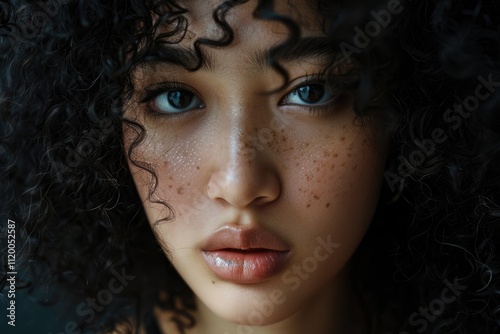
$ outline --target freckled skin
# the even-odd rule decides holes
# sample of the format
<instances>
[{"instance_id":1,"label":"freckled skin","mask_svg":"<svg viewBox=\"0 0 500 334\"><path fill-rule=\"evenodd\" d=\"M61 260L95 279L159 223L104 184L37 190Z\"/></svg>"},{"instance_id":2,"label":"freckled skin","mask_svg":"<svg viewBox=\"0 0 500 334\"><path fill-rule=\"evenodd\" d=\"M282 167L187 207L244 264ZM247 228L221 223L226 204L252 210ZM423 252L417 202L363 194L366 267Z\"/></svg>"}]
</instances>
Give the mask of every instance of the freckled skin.
<instances>
[{"instance_id":1,"label":"freckled skin","mask_svg":"<svg viewBox=\"0 0 500 334\"><path fill-rule=\"evenodd\" d=\"M276 289L283 292L286 303L277 305L261 324L276 329L270 333L297 333L326 331L324 322L347 307L333 296L340 296L347 290L344 269L368 228L378 200L389 138L379 138L370 131L378 126L364 127L358 125L351 105L334 106L322 115L309 113L307 108L279 103L288 92L262 94L262 90L271 92L279 85L281 76L271 69L254 68L247 55L274 45L287 36L274 23L254 20L251 15L255 2L251 1L230 13L229 22L235 31L235 43L229 47L209 50L215 62L213 71L202 70L193 72L174 66L167 67L159 80L149 72L137 70L136 80L140 89L171 78L193 88L205 104L205 108L190 112L189 116L173 118L152 118L145 114L143 105L129 106L125 115L143 124L147 131L146 139L134 152L133 158L154 167L159 180L153 198L165 200L174 209L175 219L155 227L158 236L169 248L171 262L195 293L201 306L198 319L218 319L209 325L205 320L191 333L203 333L202 326L221 326L216 330L231 328L231 323L251 324L248 315ZM312 272L299 289L292 291L280 274L262 283L243 286L221 280L208 269L201 254L201 243L219 228L227 224L260 226L285 240L291 247L292 255L285 272L314 254L319 238L328 236L341 246ZM147 199L152 177L129 162L132 175L144 204L151 225L170 214L166 208ZM323 70L325 65L312 61L284 64L292 81ZM194 21L192 32L199 37L206 31L217 33L211 20ZM195 2L193 17L209 11L217 1ZM134 132L125 127L125 149L131 144ZM320 29L304 30L305 35L321 35ZM287 1L279 0L277 8L286 8ZM247 22L239 27L236 22ZM305 2L295 1L304 6Z\"/></svg>"}]
</instances>

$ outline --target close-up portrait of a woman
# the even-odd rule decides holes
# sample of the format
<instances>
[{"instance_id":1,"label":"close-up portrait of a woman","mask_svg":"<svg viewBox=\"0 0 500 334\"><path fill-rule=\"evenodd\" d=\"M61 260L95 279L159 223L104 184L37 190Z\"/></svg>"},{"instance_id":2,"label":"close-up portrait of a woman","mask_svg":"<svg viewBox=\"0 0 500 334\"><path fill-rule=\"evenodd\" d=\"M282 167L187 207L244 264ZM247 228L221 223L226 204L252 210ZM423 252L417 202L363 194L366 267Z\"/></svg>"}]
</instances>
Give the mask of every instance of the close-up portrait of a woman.
<instances>
[{"instance_id":1,"label":"close-up portrait of a woman","mask_svg":"<svg viewBox=\"0 0 500 334\"><path fill-rule=\"evenodd\" d=\"M65 0L9 0L0 2L0 296L2 333L103 334L321 334L500 333L500 2L493 0Z\"/></svg>"}]
</instances>

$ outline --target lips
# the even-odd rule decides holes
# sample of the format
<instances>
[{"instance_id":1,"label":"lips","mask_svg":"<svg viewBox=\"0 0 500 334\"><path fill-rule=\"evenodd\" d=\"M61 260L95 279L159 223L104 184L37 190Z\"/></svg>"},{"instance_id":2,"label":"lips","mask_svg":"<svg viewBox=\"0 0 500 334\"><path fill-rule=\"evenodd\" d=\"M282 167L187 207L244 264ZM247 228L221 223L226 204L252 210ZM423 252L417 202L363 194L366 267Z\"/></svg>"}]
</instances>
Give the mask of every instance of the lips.
<instances>
[{"instance_id":1,"label":"lips","mask_svg":"<svg viewBox=\"0 0 500 334\"><path fill-rule=\"evenodd\" d=\"M202 246L202 253L209 269L222 280L240 284L257 283L265 281L280 272L285 266L290 255L290 248L285 242L270 232L260 228L245 228L230 226L224 226L209 237Z\"/></svg>"}]
</instances>

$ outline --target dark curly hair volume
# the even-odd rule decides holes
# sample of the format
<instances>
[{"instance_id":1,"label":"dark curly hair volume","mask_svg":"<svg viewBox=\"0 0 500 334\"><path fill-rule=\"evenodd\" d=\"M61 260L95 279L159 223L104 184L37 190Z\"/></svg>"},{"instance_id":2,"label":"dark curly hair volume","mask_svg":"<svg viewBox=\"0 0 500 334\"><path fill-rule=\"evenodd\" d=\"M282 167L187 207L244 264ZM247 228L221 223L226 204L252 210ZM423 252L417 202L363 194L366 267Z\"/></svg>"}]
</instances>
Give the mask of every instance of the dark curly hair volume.
<instances>
[{"instance_id":1,"label":"dark curly hair volume","mask_svg":"<svg viewBox=\"0 0 500 334\"><path fill-rule=\"evenodd\" d=\"M199 39L194 45L196 59L180 60L169 46L182 40L190 27L184 9L177 1L12 0L0 2L0 213L16 221L17 244L24 245L16 260L35 277L30 287L34 292L42 286L55 286L53 300L63 295L73 306L98 294L118 272L130 278L124 289L117 293L104 311L81 319L78 329L94 332L138 332L141 327L148 333L160 333L153 311L157 308L173 311L179 330L193 326L196 321L189 311L195 308L192 293L170 265L147 222L126 162L146 134L143 126L123 117L124 106L135 93L131 73L141 63L155 61L176 62L195 72L204 61L200 46L224 47L233 41L233 31L225 19L226 13L245 1L224 1L211 17L226 34L218 41ZM352 45L356 27L362 27L392 1L333 1L319 0L314 3L322 17L325 32L335 51L342 55L342 45L351 45L352 60L359 64L359 79L356 83L356 111L362 119L383 102L396 123L382 201L370 229L353 260L357 291L366 311L367 321L381 333L496 333L500 327L500 269L498 244L500 224L500 6L496 1L442 0L400 1L404 9L365 49ZM277 20L289 27L290 37L270 53L272 66L288 80L287 74L274 59L275 54L293 46L300 36L297 22L273 12L273 1L260 0L254 19ZM428 307L448 282L463 288L458 297L424 324L413 316L422 307ZM134 144L125 152L122 138L125 125L137 133ZM156 173L149 165L136 161L132 162L149 171L153 178L150 196L154 199ZM2 254L7 253L6 234L1 235Z\"/></svg>"}]
</instances>

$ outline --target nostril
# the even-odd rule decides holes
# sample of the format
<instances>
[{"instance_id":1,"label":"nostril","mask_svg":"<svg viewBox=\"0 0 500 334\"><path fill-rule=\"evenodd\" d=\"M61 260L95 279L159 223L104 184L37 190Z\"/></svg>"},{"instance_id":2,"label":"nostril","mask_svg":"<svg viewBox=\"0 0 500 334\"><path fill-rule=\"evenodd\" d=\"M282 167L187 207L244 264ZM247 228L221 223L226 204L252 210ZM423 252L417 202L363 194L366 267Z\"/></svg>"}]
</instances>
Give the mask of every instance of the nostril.
<instances>
[{"instance_id":1,"label":"nostril","mask_svg":"<svg viewBox=\"0 0 500 334\"><path fill-rule=\"evenodd\" d=\"M257 198L253 201L253 204L258 205L262 205L267 203L271 201L277 199L275 198L271 200L270 196L261 196Z\"/></svg>"}]
</instances>

